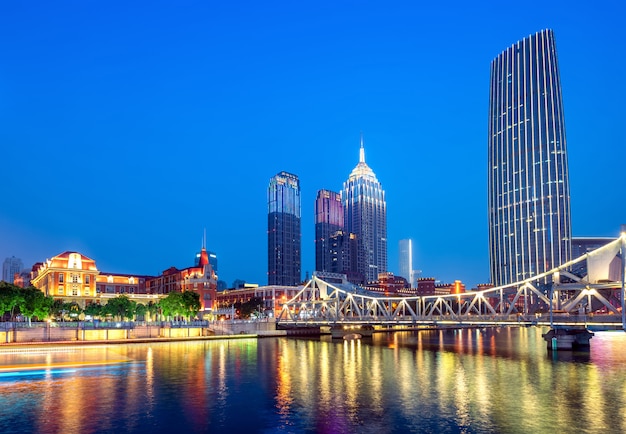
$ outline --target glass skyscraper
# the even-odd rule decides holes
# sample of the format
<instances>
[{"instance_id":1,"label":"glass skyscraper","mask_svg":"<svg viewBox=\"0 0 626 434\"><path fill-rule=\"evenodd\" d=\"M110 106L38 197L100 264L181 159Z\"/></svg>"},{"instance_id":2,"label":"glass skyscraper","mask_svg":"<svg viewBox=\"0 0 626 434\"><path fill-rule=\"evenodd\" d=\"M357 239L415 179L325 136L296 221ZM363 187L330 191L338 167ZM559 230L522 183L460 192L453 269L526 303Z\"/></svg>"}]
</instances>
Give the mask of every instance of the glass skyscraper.
<instances>
[{"instance_id":1,"label":"glass skyscraper","mask_svg":"<svg viewBox=\"0 0 626 434\"><path fill-rule=\"evenodd\" d=\"M297 176L283 171L271 178L268 189L268 285L280 285L293 286L301 283L301 196L299 180Z\"/></svg>"},{"instance_id":2,"label":"glass skyscraper","mask_svg":"<svg viewBox=\"0 0 626 434\"><path fill-rule=\"evenodd\" d=\"M341 201L341 194L327 190L318 190L315 206L315 271L321 271L330 272L337 269L337 265L332 263L337 261L337 257L333 253L331 242L331 236L344 228L344 212L343 205Z\"/></svg>"},{"instance_id":3,"label":"glass skyscraper","mask_svg":"<svg viewBox=\"0 0 626 434\"><path fill-rule=\"evenodd\" d=\"M356 235L357 245L357 271L368 281L377 281L378 273L387 272L387 234L385 193L371 168L366 164L363 143L361 138L360 155L359 162L350 175L343 187L342 194L345 215L344 222L347 232Z\"/></svg>"},{"instance_id":4,"label":"glass skyscraper","mask_svg":"<svg viewBox=\"0 0 626 434\"><path fill-rule=\"evenodd\" d=\"M404 277L413 287L413 244L411 239L403 239L399 241L399 276Z\"/></svg>"},{"instance_id":5,"label":"glass skyscraper","mask_svg":"<svg viewBox=\"0 0 626 434\"><path fill-rule=\"evenodd\" d=\"M543 30L516 43L502 52L491 63L488 152L489 172L488 186L490 271L492 284L502 285L518 281L541 273L570 260L571 254L570 193L568 177L568 165L561 88L553 30Z\"/></svg>"}]
</instances>

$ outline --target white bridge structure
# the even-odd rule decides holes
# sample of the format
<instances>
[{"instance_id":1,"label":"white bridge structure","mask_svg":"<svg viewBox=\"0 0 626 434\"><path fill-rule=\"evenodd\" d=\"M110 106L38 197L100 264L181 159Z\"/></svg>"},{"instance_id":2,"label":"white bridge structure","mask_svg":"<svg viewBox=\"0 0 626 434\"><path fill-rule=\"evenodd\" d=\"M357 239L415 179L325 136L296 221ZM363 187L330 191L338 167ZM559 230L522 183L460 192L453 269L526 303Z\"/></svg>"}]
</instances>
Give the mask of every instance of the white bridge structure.
<instances>
[{"instance_id":1,"label":"white bridge structure","mask_svg":"<svg viewBox=\"0 0 626 434\"><path fill-rule=\"evenodd\" d=\"M384 296L368 291L346 282L334 283L314 275L301 291L285 304L277 318L277 326L281 328L359 325L367 324L376 327L446 327L522 325L534 325L549 326L553 329L589 329L593 330L626 329L624 302L624 281L626 233L622 233L620 237L602 247L544 273L515 283L478 291L468 291L460 294L413 296Z\"/></svg>"}]
</instances>

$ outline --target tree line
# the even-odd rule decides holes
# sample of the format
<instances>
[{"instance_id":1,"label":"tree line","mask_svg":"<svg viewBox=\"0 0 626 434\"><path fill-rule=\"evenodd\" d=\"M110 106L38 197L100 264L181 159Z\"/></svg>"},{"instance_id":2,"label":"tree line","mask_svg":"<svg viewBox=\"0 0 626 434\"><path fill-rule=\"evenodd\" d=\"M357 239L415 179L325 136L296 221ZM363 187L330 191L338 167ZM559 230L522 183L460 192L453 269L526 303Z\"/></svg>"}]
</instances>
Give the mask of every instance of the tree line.
<instances>
[{"instance_id":1,"label":"tree line","mask_svg":"<svg viewBox=\"0 0 626 434\"><path fill-rule=\"evenodd\" d=\"M179 292L172 292L157 302L150 301L146 304L139 303L122 294L117 297L109 299L105 305L91 303L83 309L75 302L68 302L48 296L38 289L32 286L24 288L2 281L0 285L0 321L14 321L21 316L30 322L34 320L44 321L49 319L62 320L77 320L83 315L88 315L95 319L106 319L110 317L114 320L133 320L137 318L142 318L150 320L165 319L194 319L201 308L199 294L191 291Z\"/></svg>"}]
</instances>

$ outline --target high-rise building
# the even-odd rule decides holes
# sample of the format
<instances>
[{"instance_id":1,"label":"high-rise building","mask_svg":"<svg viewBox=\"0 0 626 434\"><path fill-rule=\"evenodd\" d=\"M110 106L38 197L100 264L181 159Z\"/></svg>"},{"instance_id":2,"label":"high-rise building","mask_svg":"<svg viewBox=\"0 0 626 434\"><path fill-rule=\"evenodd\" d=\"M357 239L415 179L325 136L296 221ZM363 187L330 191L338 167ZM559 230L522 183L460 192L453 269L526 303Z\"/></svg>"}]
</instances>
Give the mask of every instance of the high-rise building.
<instances>
[{"instance_id":1,"label":"high-rise building","mask_svg":"<svg viewBox=\"0 0 626 434\"><path fill-rule=\"evenodd\" d=\"M16 273L18 274L24 269L23 264L21 259L14 256L10 257L11 258L6 258L3 264L2 275L2 280L9 283L14 284L14 277Z\"/></svg>"},{"instance_id":2,"label":"high-rise building","mask_svg":"<svg viewBox=\"0 0 626 434\"><path fill-rule=\"evenodd\" d=\"M399 241L399 276L405 278L413 288L413 244L411 239L403 239Z\"/></svg>"},{"instance_id":3,"label":"high-rise building","mask_svg":"<svg viewBox=\"0 0 626 434\"><path fill-rule=\"evenodd\" d=\"M570 194L568 176L568 164L562 98L554 35L552 30L543 30L512 45L496 57L491 64L488 150L489 222L489 243L491 280L496 286L511 283L542 273L571 259Z\"/></svg>"},{"instance_id":4,"label":"high-rise building","mask_svg":"<svg viewBox=\"0 0 626 434\"><path fill-rule=\"evenodd\" d=\"M315 270L318 271L330 272L333 267L333 261L337 262L337 258L332 256L331 236L337 232L343 230L344 224L344 212L343 205L341 201L341 194L327 190L318 190L317 197L315 203Z\"/></svg>"},{"instance_id":5,"label":"high-rise building","mask_svg":"<svg viewBox=\"0 0 626 434\"><path fill-rule=\"evenodd\" d=\"M297 176L283 171L271 178L268 189L268 285L296 285L301 283L301 196L299 180Z\"/></svg>"},{"instance_id":6,"label":"high-rise building","mask_svg":"<svg viewBox=\"0 0 626 434\"><path fill-rule=\"evenodd\" d=\"M342 192L342 198L345 213L344 222L347 232L356 235L358 248L357 257L358 271L370 282L377 280L379 273L387 272L387 234L385 193L371 168L365 163L365 155L362 137L361 142L359 162L350 175L348 179L344 184Z\"/></svg>"}]
</instances>

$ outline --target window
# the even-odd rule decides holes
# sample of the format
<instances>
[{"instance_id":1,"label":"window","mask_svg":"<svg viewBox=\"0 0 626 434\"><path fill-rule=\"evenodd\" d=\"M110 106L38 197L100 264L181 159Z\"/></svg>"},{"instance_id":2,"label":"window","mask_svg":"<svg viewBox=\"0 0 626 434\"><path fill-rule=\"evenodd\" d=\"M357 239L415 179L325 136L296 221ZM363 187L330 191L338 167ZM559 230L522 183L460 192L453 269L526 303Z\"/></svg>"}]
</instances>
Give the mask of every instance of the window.
<instances>
[{"instance_id":1,"label":"window","mask_svg":"<svg viewBox=\"0 0 626 434\"><path fill-rule=\"evenodd\" d=\"M58 282L61 283L65 282L64 281L64 274L62 273L60 273L58 278Z\"/></svg>"},{"instance_id":2,"label":"window","mask_svg":"<svg viewBox=\"0 0 626 434\"><path fill-rule=\"evenodd\" d=\"M90 284L90 277L89 275L85 275L85 284L88 285Z\"/></svg>"},{"instance_id":3,"label":"window","mask_svg":"<svg viewBox=\"0 0 626 434\"><path fill-rule=\"evenodd\" d=\"M64 293L64 289L63 286L59 286L58 289L58 294L62 294L61 295Z\"/></svg>"}]
</instances>

